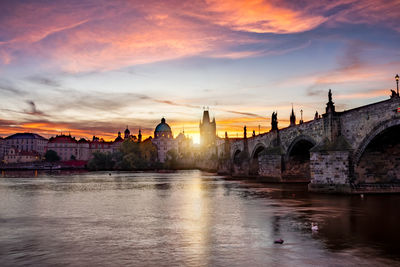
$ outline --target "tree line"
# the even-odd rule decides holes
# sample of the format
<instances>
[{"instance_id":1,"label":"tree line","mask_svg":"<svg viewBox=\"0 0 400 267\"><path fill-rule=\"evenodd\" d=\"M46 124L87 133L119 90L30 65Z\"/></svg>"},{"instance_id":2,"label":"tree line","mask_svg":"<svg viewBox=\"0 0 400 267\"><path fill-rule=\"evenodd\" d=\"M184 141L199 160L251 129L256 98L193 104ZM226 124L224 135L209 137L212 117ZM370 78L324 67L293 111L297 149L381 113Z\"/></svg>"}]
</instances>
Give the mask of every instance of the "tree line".
<instances>
[{"instance_id":1,"label":"tree line","mask_svg":"<svg viewBox=\"0 0 400 267\"><path fill-rule=\"evenodd\" d=\"M87 164L87 168L94 171L105 170L146 170L169 169L174 169L178 168L178 153L174 150L168 151L165 163L159 162L157 155L157 147L152 143L150 139L145 140L139 143L129 139L121 143L118 151L112 153L110 152L93 152L92 157ZM48 150L45 155L46 161L53 162L59 161L60 159L56 152L52 150Z\"/></svg>"}]
</instances>

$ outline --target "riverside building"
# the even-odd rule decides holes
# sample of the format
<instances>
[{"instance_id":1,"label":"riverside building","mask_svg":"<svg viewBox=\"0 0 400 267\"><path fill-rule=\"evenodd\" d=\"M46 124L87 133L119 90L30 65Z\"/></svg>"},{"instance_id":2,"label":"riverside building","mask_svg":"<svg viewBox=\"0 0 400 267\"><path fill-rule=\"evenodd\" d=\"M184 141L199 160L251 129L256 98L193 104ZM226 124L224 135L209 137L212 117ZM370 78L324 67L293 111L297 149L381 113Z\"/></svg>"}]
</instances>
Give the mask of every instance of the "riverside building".
<instances>
[{"instance_id":1,"label":"riverside building","mask_svg":"<svg viewBox=\"0 0 400 267\"><path fill-rule=\"evenodd\" d=\"M177 142L173 137L172 131L170 127L166 122L165 118L162 118L160 123L156 126L154 133L154 138L152 139L152 143L157 147L158 157L159 161L163 163L166 159L168 151L173 150L177 151L178 147Z\"/></svg>"},{"instance_id":2,"label":"riverside building","mask_svg":"<svg viewBox=\"0 0 400 267\"><path fill-rule=\"evenodd\" d=\"M31 133L17 133L12 135L5 138L4 140L5 144L4 155L8 154L8 150L13 147L18 151L35 152L37 152L41 157L45 154L48 141L47 139L37 134Z\"/></svg>"}]
</instances>

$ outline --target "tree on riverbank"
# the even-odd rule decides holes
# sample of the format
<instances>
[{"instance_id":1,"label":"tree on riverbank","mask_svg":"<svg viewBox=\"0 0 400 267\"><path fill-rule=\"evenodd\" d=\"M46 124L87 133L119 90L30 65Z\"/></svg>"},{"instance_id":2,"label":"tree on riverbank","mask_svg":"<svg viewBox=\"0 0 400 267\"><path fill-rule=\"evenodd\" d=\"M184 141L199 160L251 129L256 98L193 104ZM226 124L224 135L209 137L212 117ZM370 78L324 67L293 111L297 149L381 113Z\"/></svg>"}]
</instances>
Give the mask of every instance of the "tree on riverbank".
<instances>
[{"instance_id":1,"label":"tree on riverbank","mask_svg":"<svg viewBox=\"0 0 400 267\"><path fill-rule=\"evenodd\" d=\"M114 156L113 154L109 152L105 153L99 152L95 152L92 154L93 158L89 161L87 167L91 170L97 170L95 171L102 170L110 170L114 168L115 163Z\"/></svg>"},{"instance_id":2,"label":"tree on riverbank","mask_svg":"<svg viewBox=\"0 0 400 267\"><path fill-rule=\"evenodd\" d=\"M97 152L93 153L93 158L89 162L87 167L91 170L113 170L111 169L120 170L148 170L159 169L163 166L157 161L157 151L156 147L152 144L151 140L146 140L142 142L135 142L129 139L124 141L120 146L119 151L114 153L105 153Z\"/></svg>"},{"instance_id":3,"label":"tree on riverbank","mask_svg":"<svg viewBox=\"0 0 400 267\"><path fill-rule=\"evenodd\" d=\"M56 151L52 150L47 150L44 156L46 161L51 162L55 162L60 160L60 158L57 153Z\"/></svg>"},{"instance_id":4,"label":"tree on riverbank","mask_svg":"<svg viewBox=\"0 0 400 267\"><path fill-rule=\"evenodd\" d=\"M178 168L178 153L173 149L172 149L168 151L166 155L166 159L165 164L164 164L167 169L174 169Z\"/></svg>"}]
</instances>

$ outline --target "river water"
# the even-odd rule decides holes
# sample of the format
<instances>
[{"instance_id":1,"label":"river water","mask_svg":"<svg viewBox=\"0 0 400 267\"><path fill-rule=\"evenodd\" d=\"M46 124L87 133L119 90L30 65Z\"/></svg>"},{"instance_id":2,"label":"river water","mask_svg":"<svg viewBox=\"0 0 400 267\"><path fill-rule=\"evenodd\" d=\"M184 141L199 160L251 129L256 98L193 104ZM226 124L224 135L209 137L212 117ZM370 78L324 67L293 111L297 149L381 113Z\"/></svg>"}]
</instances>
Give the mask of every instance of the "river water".
<instances>
[{"instance_id":1,"label":"river water","mask_svg":"<svg viewBox=\"0 0 400 267\"><path fill-rule=\"evenodd\" d=\"M128 173L106 172L43 174L38 175L6 173L0 179L0 266L34 265L39 266L252 266L400 266L400 195L381 195L347 196L313 194L306 192L306 185L290 185L264 184L243 180L230 180L223 177L197 171L181 171L173 173ZM311 231L311 223L318 223L318 231ZM284 244L274 244L274 239L284 239Z\"/></svg>"}]
</instances>

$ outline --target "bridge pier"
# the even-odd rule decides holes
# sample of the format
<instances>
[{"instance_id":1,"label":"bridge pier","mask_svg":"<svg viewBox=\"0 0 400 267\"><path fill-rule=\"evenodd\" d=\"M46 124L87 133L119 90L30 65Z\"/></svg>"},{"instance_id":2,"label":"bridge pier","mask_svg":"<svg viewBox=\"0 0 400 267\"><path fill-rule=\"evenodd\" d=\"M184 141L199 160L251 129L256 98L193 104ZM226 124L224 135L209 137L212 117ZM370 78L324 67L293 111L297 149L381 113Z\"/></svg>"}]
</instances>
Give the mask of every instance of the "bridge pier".
<instances>
[{"instance_id":1,"label":"bridge pier","mask_svg":"<svg viewBox=\"0 0 400 267\"><path fill-rule=\"evenodd\" d=\"M275 147L273 148L267 149L265 152L260 155L258 159L259 163L258 176L269 181L274 182L282 182L282 169L283 153L281 147Z\"/></svg>"},{"instance_id":2,"label":"bridge pier","mask_svg":"<svg viewBox=\"0 0 400 267\"><path fill-rule=\"evenodd\" d=\"M240 165L234 164L233 167L233 171L232 176L237 177L248 177L249 175L249 165L248 161L243 161Z\"/></svg>"},{"instance_id":3,"label":"bridge pier","mask_svg":"<svg viewBox=\"0 0 400 267\"><path fill-rule=\"evenodd\" d=\"M310 163L311 181L308 186L309 191L313 192L334 193L351 193L351 184L353 173L353 167L351 159L352 152L350 147L344 137L339 137L337 142L331 144L327 139L323 144L315 146L310 152Z\"/></svg>"}]
</instances>

